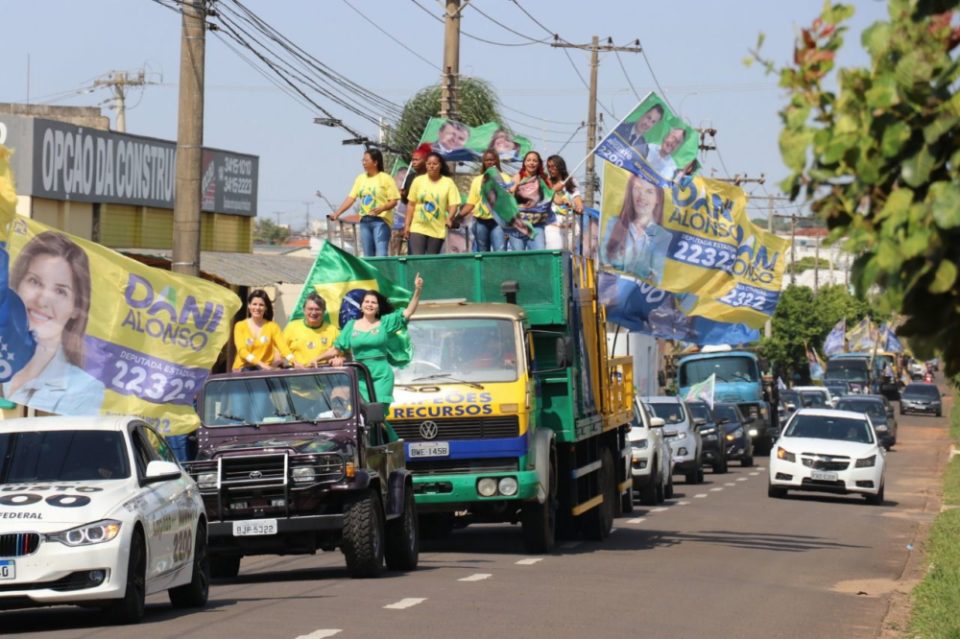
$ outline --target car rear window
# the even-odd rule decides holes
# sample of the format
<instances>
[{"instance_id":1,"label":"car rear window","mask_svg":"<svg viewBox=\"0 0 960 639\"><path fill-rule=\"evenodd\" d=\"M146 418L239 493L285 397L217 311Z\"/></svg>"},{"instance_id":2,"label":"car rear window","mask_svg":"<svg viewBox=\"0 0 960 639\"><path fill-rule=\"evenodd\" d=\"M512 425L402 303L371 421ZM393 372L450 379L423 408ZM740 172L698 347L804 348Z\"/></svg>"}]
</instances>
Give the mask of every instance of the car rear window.
<instances>
[{"instance_id":1,"label":"car rear window","mask_svg":"<svg viewBox=\"0 0 960 639\"><path fill-rule=\"evenodd\" d=\"M865 413L869 415L873 418L878 417L884 418L886 415L886 410L882 403L878 401L862 400L857 400L843 399L838 403L837 408L841 410L848 410L854 412Z\"/></svg>"},{"instance_id":2,"label":"car rear window","mask_svg":"<svg viewBox=\"0 0 960 639\"><path fill-rule=\"evenodd\" d=\"M866 421L855 419L822 415L798 415L793 419L784 434L787 437L813 438L864 443L874 443L873 435Z\"/></svg>"}]
</instances>

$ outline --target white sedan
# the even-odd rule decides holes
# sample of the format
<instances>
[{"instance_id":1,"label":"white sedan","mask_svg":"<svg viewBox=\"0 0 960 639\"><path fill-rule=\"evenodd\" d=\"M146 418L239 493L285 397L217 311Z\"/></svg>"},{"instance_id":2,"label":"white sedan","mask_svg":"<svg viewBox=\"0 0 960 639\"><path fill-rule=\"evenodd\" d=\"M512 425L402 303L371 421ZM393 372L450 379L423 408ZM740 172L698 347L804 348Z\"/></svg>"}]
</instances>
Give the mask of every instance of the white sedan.
<instances>
[{"instance_id":1,"label":"white sedan","mask_svg":"<svg viewBox=\"0 0 960 639\"><path fill-rule=\"evenodd\" d=\"M209 583L204 506L194 481L181 469L163 439L143 421L127 417L42 417L4 421L0 436L0 608L15 608L33 605L92 604L101 606L114 623L136 623L144 616L144 596L166 590L174 607L200 607L207 602Z\"/></svg>"},{"instance_id":2,"label":"white sedan","mask_svg":"<svg viewBox=\"0 0 960 639\"><path fill-rule=\"evenodd\" d=\"M810 408L797 411L791 418L774 447L770 457L768 495L775 498L784 497L788 490L797 490L843 494L854 493L863 494L869 503L880 505L884 499L885 451L878 438L868 415L849 411Z\"/></svg>"}]
</instances>

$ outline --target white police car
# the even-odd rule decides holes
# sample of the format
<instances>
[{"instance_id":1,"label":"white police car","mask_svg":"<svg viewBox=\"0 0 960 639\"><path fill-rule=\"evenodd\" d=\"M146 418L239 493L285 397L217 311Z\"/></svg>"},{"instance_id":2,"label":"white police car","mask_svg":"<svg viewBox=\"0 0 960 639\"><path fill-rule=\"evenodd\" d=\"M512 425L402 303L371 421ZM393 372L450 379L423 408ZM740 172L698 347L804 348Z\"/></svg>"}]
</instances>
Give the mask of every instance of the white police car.
<instances>
[{"instance_id":1,"label":"white police car","mask_svg":"<svg viewBox=\"0 0 960 639\"><path fill-rule=\"evenodd\" d=\"M143 421L128 417L43 417L3 421L0 430L0 608L81 603L102 606L115 623L135 623L143 617L145 595L167 590L174 607L199 607L207 602L209 583L204 507L194 481L182 471L164 440Z\"/></svg>"}]
</instances>

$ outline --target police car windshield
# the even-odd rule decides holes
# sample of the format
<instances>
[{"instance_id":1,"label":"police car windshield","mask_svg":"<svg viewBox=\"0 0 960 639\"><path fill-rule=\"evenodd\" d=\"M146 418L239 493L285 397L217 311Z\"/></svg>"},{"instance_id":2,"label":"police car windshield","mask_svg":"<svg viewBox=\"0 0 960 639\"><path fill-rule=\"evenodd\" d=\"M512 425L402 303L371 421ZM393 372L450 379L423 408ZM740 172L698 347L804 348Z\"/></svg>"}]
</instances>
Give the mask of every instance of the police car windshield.
<instances>
[{"instance_id":1,"label":"police car windshield","mask_svg":"<svg viewBox=\"0 0 960 639\"><path fill-rule=\"evenodd\" d=\"M317 422L347 419L353 415L355 402L351 378L343 373L318 373L297 375L280 375L267 377L239 376L211 381L204 388L203 404L199 408L201 420L205 426L221 426L266 425L300 421Z\"/></svg>"},{"instance_id":2,"label":"police car windshield","mask_svg":"<svg viewBox=\"0 0 960 639\"><path fill-rule=\"evenodd\" d=\"M130 474L126 444L121 432L97 430L63 430L55 431L17 432L0 434L0 482L5 484L31 482L81 481L128 478Z\"/></svg>"},{"instance_id":3,"label":"police car windshield","mask_svg":"<svg viewBox=\"0 0 960 639\"><path fill-rule=\"evenodd\" d=\"M395 371L396 384L471 384L515 381L518 377L518 351L513 322L509 320L478 318L443 318L439 319L414 319L409 322L408 331L413 347L413 359L409 365Z\"/></svg>"}]
</instances>

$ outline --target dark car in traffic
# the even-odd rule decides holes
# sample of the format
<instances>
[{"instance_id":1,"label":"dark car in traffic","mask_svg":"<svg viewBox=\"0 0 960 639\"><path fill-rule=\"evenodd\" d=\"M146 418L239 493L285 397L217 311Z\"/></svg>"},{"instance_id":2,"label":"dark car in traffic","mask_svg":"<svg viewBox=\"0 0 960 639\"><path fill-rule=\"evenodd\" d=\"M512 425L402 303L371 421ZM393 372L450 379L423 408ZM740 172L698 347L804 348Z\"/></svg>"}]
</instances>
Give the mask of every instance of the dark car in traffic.
<instances>
[{"instance_id":1,"label":"dark car in traffic","mask_svg":"<svg viewBox=\"0 0 960 639\"><path fill-rule=\"evenodd\" d=\"M714 413L706 402L701 400L685 402L694 421L703 420L699 427L702 440L702 460L704 465L710 466L715 474L727 473L728 465L722 430Z\"/></svg>"},{"instance_id":2,"label":"dark car in traffic","mask_svg":"<svg viewBox=\"0 0 960 639\"><path fill-rule=\"evenodd\" d=\"M865 414L870 418L876 432L877 437L881 442L885 449L889 450L896 444L898 427L892 407L886 397L879 395L855 395L841 397L836 407L839 410L845 410Z\"/></svg>"},{"instance_id":3,"label":"dark car in traffic","mask_svg":"<svg viewBox=\"0 0 960 639\"><path fill-rule=\"evenodd\" d=\"M903 415L909 412L932 413L938 417L942 416L942 404L940 390L934 383L909 383L901 392L900 403L900 414Z\"/></svg>"},{"instance_id":4,"label":"dark car in traffic","mask_svg":"<svg viewBox=\"0 0 960 639\"><path fill-rule=\"evenodd\" d=\"M713 411L723 432L723 439L726 449L727 459L737 459L742 467L748 467L753 465L753 456L754 452L753 441L749 434L749 422L737 404L720 402L715 405Z\"/></svg>"}]
</instances>

